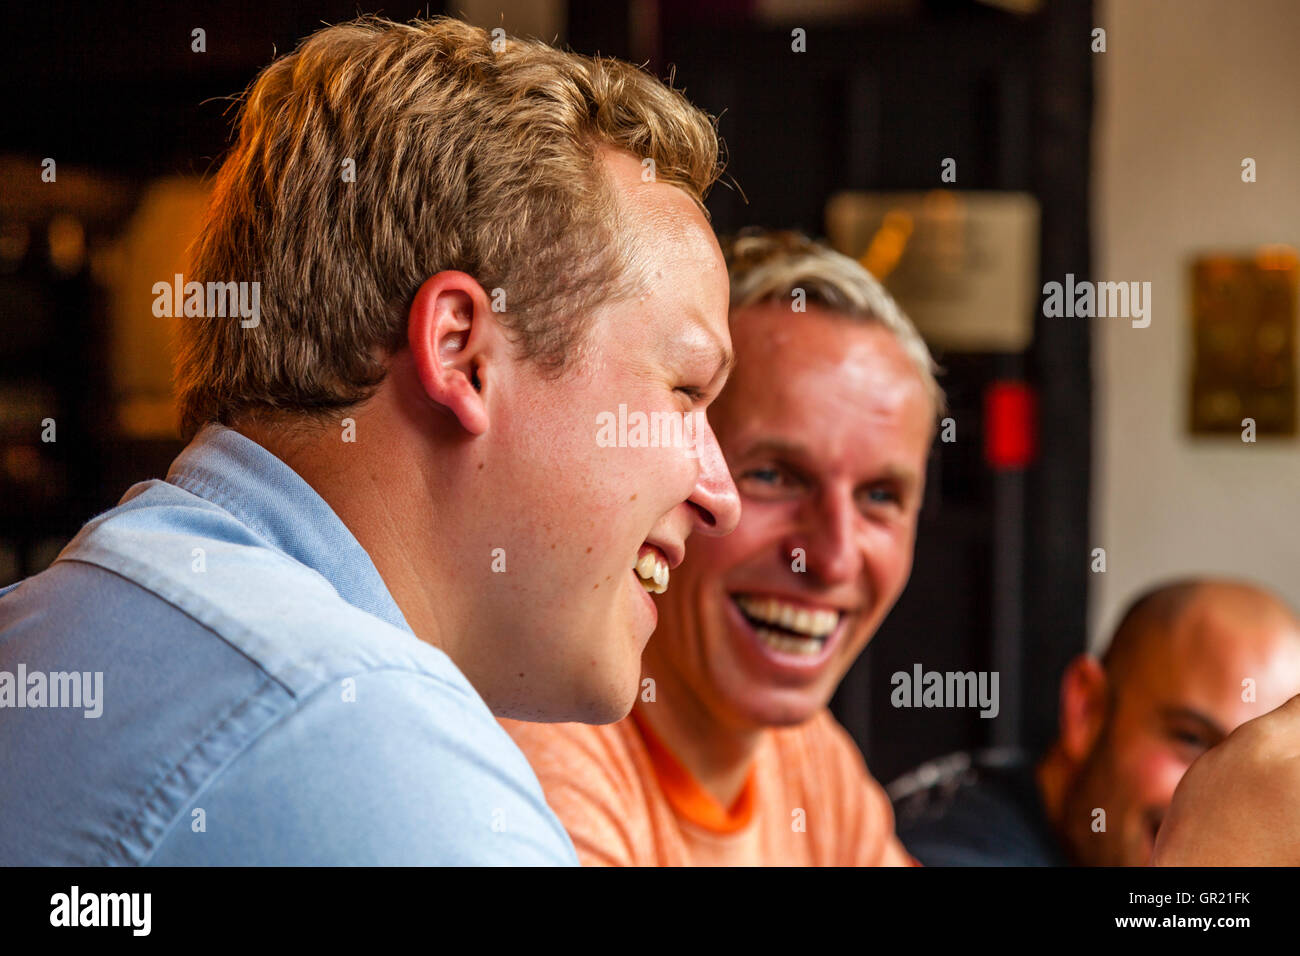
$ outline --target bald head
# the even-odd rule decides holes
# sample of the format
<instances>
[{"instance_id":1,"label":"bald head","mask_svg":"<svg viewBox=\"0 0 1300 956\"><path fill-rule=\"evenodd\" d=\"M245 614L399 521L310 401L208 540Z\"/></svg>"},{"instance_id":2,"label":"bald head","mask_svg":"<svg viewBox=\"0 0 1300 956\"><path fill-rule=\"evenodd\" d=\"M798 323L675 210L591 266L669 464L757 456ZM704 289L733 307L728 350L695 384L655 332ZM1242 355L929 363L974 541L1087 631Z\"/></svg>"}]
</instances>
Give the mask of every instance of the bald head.
<instances>
[{"instance_id":1,"label":"bald head","mask_svg":"<svg viewBox=\"0 0 1300 956\"><path fill-rule=\"evenodd\" d=\"M1241 651L1261 650L1280 642L1300 644L1300 618L1272 593L1248 583L1226 579L1188 578L1157 586L1136 597L1125 612L1101 661L1113 692L1124 686L1135 670L1144 671L1146 665L1182 667L1196 662L1170 660L1178 650L1193 651L1189 644L1222 643L1241 645Z\"/></svg>"},{"instance_id":2,"label":"bald head","mask_svg":"<svg viewBox=\"0 0 1300 956\"><path fill-rule=\"evenodd\" d=\"M1061 733L1055 746L1040 766L1040 783L1048 813L1074 861L1087 865L1137 865L1149 861L1156 833L1178 783L1193 761L1241 724L1270 711L1300 691L1300 621L1279 599L1258 587L1230 580L1196 579L1165 584L1138 597L1124 615L1101 662L1086 654L1071 663L1063 680ZM1105 829L1095 827L1096 811L1105 810Z\"/></svg>"}]
</instances>

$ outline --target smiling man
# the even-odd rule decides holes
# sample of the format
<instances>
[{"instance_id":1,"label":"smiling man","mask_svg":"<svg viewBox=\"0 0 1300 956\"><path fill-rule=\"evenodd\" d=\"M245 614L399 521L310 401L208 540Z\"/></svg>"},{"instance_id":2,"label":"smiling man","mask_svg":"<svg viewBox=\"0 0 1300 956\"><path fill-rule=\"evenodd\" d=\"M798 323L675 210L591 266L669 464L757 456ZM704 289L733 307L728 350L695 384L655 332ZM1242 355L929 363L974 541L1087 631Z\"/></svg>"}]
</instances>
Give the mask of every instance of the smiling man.
<instances>
[{"instance_id":1,"label":"smiling man","mask_svg":"<svg viewBox=\"0 0 1300 956\"><path fill-rule=\"evenodd\" d=\"M1136 866L1150 863L1158 833L1181 779L1195 761L1241 725L1273 709L1300 690L1300 621L1272 594L1246 583L1219 579L1187 579L1158 586L1138 597L1124 614L1102 659L1082 654L1069 665L1061 683L1059 738L1037 764L1017 760L995 766L982 755L934 766L913 776L926 782L922 789L890 785L897 796L898 828L910 851L926 864Z\"/></svg>"},{"instance_id":2,"label":"smiling man","mask_svg":"<svg viewBox=\"0 0 1300 956\"><path fill-rule=\"evenodd\" d=\"M913 327L874 279L853 261L792 233L748 233L727 245L737 370L709 414L740 494L744 512L734 534L693 544L659 603L660 623L644 654L642 690L630 718L608 727L506 723L529 757L584 863L618 865L873 865L911 862L894 835L889 801L867 771L857 747L826 710L832 693L895 603L910 573L928 452L942 399L929 353Z\"/></svg>"},{"instance_id":3,"label":"smiling man","mask_svg":"<svg viewBox=\"0 0 1300 956\"><path fill-rule=\"evenodd\" d=\"M1295 696L1272 712L1248 721L1196 761L1180 781L1158 836L1151 864L1159 866L1300 866L1300 696Z\"/></svg>"},{"instance_id":4,"label":"smiling man","mask_svg":"<svg viewBox=\"0 0 1300 956\"><path fill-rule=\"evenodd\" d=\"M619 404L699 420L731 366L726 267L701 205L718 172L718 143L710 118L631 65L570 55L531 40L496 43L485 32L447 18L405 25L369 19L324 29L267 68L248 91L196 253L196 282L259 282L260 322L198 314L181 320L180 394L187 446L165 479L135 485L116 508L90 522L48 570L0 593L0 676L24 673L24 688L2 680L0 735L0 864L573 864L574 852L523 757L493 716L611 722L629 712L657 611L636 568L646 554L658 590L692 530L725 535L739 518L736 492L708 424L695 430L693 449L597 447L594 421ZM46 677L75 671L103 676L95 720L49 703Z\"/></svg>"}]
</instances>

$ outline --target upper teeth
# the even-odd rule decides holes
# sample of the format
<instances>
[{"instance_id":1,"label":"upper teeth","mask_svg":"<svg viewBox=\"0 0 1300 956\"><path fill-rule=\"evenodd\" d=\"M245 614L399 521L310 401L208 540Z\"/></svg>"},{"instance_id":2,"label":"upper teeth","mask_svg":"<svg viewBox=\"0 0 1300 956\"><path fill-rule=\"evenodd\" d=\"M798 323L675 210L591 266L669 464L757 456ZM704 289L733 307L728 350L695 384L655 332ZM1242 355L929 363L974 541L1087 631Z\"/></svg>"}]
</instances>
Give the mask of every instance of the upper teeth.
<instances>
[{"instance_id":1,"label":"upper teeth","mask_svg":"<svg viewBox=\"0 0 1300 956\"><path fill-rule=\"evenodd\" d=\"M774 624L786 629L819 638L827 637L835 628L839 619L839 612L824 609L812 610L772 598L758 598L745 595L736 596L737 603L748 616L767 623Z\"/></svg>"},{"instance_id":2,"label":"upper teeth","mask_svg":"<svg viewBox=\"0 0 1300 956\"><path fill-rule=\"evenodd\" d=\"M635 566L635 570L643 586L651 593L662 593L666 591L669 581L670 570L668 564L659 556L659 552L656 550L647 552L639 557Z\"/></svg>"}]
</instances>

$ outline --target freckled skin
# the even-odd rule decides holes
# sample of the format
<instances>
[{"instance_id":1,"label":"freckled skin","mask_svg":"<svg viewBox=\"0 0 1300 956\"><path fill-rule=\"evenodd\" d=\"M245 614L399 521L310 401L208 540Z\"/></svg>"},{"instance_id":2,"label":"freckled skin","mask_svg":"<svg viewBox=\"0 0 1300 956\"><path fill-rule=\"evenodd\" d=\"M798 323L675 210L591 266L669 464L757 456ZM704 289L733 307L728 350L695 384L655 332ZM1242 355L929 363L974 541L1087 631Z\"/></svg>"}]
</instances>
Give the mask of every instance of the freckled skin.
<instances>
[{"instance_id":1,"label":"freckled skin","mask_svg":"<svg viewBox=\"0 0 1300 956\"><path fill-rule=\"evenodd\" d=\"M512 367L511 398L522 397L525 407L494 407L490 431L495 457L481 480L493 484L486 509L471 517L482 540L507 542L511 574L488 575L471 564L458 585L480 596L474 626L514 635L509 653L527 668L528 686L506 688L493 703L494 713L524 719L610 722L626 715L637 693L641 652L654 627L654 613L632 571L640 545L652 536L682 544L694 532L721 533L735 526L739 506L720 454L690 458L681 449L600 447L597 442L599 414L616 412L620 403L644 412L685 412L692 404L679 388L706 384L717 367L718 346L729 351L727 273L716 239L703 216L685 192L665 183L643 184L637 159L619 152L605 158L635 235L641 268L647 276L647 294L638 300L609 303L596 309L582 359L557 379L527 362ZM502 652L500 642L482 641L457 660L476 687L489 686ZM683 340L715 343L710 362L679 367ZM711 430L700 441L717 449ZM699 515L710 514L718 525L710 528Z\"/></svg>"}]
</instances>

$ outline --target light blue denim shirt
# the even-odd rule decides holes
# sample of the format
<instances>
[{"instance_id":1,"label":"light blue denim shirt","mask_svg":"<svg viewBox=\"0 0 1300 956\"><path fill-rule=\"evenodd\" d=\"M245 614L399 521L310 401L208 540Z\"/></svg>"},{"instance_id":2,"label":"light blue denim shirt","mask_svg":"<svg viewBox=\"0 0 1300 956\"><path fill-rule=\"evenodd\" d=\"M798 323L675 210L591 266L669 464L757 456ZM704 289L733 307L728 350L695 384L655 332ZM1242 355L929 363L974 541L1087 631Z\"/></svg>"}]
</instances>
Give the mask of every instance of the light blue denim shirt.
<instances>
[{"instance_id":1,"label":"light blue denim shirt","mask_svg":"<svg viewBox=\"0 0 1300 956\"><path fill-rule=\"evenodd\" d=\"M89 521L48 570L0 591L0 865L577 864L573 848L524 757L450 658L414 636L369 557L329 506L293 470L256 443L227 428L209 424L174 462L166 479L137 483L115 508Z\"/></svg>"}]
</instances>

